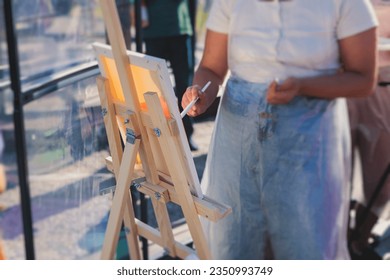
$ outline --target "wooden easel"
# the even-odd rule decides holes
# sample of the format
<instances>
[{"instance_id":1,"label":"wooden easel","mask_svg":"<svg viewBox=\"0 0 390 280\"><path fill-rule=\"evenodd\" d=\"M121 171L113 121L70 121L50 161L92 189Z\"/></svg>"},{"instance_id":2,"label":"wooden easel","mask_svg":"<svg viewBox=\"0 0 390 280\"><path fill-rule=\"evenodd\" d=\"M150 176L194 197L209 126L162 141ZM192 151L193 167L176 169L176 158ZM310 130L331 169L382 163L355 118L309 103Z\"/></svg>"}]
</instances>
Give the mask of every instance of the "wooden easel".
<instances>
[{"instance_id":1,"label":"wooden easel","mask_svg":"<svg viewBox=\"0 0 390 280\"><path fill-rule=\"evenodd\" d=\"M139 65L134 68L130 57L131 52L126 50L120 27L117 11L113 0L100 0L107 31L112 47L94 44L96 48L103 49L106 54L112 54L122 93L118 92L109 76L100 65L103 74L97 81L111 157L106 159L107 167L115 174L116 186L102 251L101 259L113 259L119 236L119 232L123 220L126 230L126 236L129 247L129 252L132 259L141 259L139 244L139 235L163 247L170 256L184 259L190 255L196 255L201 259L212 259L200 221L199 215L216 222L230 213L232 208L216 202L204 196L201 192L193 161L184 132L183 126L173 92L165 83L168 79L166 70L152 75L152 80L159 80L163 83L158 88L162 92L139 92L139 81L135 81L133 72L139 70ZM194 243L195 250L175 241L166 205L169 201L180 205ZM138 191L150 196L158 224L158 230L136 219L129 189L130 185L135 185ZM146 61L145 67L149 67L149 61L133 54L134 60ZM137 164L137 154L140 158L142 164ZM146 101L141 105L140 98ZM161 70L159 64L156 70Z\"/></svg>"}]
</instances>

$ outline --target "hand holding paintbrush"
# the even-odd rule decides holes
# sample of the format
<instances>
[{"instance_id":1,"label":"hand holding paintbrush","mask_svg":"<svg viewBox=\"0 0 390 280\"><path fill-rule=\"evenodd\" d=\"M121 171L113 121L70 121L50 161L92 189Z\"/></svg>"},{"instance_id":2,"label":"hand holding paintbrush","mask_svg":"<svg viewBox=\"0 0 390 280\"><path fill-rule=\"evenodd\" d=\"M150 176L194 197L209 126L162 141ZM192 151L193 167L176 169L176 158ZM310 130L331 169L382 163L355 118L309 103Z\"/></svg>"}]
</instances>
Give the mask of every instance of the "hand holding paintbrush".
<instances>
[{"instance_id":1,"label":"hand holding paintbrush","mask_svg":"<svg viewBox=\"0 0 390 280\"><path fill-rule=\"evenodd\" d=\"M199 96L197 97L188 104L181 113L181 117L182 119L195 104L199 99ZM209 87L211 83L211 81L208 81L204 87L200 90L200 93L203 94L207 89Z\"/></svg>"}]
</instances>

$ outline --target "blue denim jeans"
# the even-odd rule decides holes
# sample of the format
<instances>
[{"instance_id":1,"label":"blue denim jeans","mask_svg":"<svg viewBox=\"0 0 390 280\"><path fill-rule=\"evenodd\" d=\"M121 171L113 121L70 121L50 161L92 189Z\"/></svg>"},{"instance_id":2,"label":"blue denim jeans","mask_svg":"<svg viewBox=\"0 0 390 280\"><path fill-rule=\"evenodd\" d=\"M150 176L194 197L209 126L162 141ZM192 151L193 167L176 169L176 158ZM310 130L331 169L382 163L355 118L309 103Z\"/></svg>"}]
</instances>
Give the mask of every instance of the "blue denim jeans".
<instances>
[{"instance_id":1,"label":"blue denim jeans","mask_svg":"<svg viewBox=\"0 0 390 280\"><path fill-rule=\"evenodd\" d=\"M275 259L349 259L346 243L346 233L349 202L350 146L347 110L343 99L328 100L306 97L296 97L288 105L271 105L266 102L265 96L268 85L248 82L234 77L228 81L217 117L202 183L203 190L207 195L232 207L232 214L216 223L204 222L206 233L214 259L264 259L266 246L268 243Z\"/></svg>"}]
</instances>

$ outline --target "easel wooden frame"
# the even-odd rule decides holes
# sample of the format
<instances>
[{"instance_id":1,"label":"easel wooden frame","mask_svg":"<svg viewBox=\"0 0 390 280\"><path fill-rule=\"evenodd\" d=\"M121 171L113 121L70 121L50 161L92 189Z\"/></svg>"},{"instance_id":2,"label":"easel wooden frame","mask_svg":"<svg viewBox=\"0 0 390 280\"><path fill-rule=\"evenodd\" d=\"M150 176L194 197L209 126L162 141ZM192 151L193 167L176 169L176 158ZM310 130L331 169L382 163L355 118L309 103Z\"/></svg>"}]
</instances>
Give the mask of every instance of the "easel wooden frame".
<instances>
[{"instance_id":1,"label":"easel wooden frame","mask_svg":"<svg viewBox=\"0 0 390 280\"><path fill-rule=\"evenodd\" d=\"M185 258L194 254L201 259L212 259L200 221L199 215L216 222L230 213L232 208L213 201L202 194L191 153L186 139L178 108L170 81L165 61L126 50L120 27L117 11L113 0L100 0L101 7L112 48L95 42L94 47L98 57L99 65L102 76L97 78L97 82L108 139L111 156L106 159L108 168L114 173L117 182L102 251L101 259L113 259L119 236L120 227L123 221L126 228L127 237L131 259L141 259L138 236L142 236L160 245L173 257ZM136 219L129 190L130 185L135 185L138 190L151 197L152 202L159 228L158 230ZM170 201L181 206L186 221L193 240L196 251L178 242L174 238L166 205ZM141 79L136 82L134 77L141 68L151 72L148 82L142 81L147 75L141 71ZM145 86L152 88L155 92L149 90L145 93ZM137 164L137 154L140 158L141 165ZM115 70L108 73L110 68Z\"/></svg>"}]
</instances>

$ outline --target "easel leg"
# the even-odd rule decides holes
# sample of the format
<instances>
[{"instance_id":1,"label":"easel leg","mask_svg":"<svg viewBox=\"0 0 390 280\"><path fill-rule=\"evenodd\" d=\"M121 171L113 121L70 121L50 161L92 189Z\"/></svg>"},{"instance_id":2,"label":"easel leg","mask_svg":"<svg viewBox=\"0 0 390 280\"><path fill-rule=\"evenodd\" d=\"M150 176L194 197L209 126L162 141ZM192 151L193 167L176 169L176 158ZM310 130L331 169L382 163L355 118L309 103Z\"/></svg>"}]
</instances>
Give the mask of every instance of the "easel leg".
<instances>
[{"instance_id":1,"label":"easel leg","mask_svg":"<svg viewBox=\"0 0 390 280\"><path fill-rule=\"evenodd\" d=\"M134 144L126 143L117 180L117 184L108 221L101 257L103 259L113 259L116 246L118 242L120 229L124 215L129 215L125 220L129 227L132 240L129 244L136 244L132 257L134 259L140 259L140 252L138 244L137 229L135 222L135 216L132 203L129 194L129 189L139 147L140 143L140 139L136 139Z\"/></svg>"},{"instance_id":2,"label":"easel leg","mask_svg":"<svg viewBox=\"0 0 390 280\"><path fill-rule=\"evenodd\" d=\"M124 213L124 222L126 235L127 243L129 247L130 258L139 260L142 259L140 253L139 245L137 236L134 235L137 229L134 221L135 217L131 198L131 194L129 190L129 193L126 199L126 207Z\"/></svg>"},{"instance_id":3,"label":"easel leg","mask_svg":"<svg viewBox=\"0 0 390 280\"><path fill-rule=\"evenodd\" d=\"M175 243L174 234L173 236L172 226L170 221L168 212L167 207L165 202L160 202L158 198L151 198L152 202L157 221L161 235L163 243L164 248L171 257L176 257Z\"/></svg>"}]
</instances>

